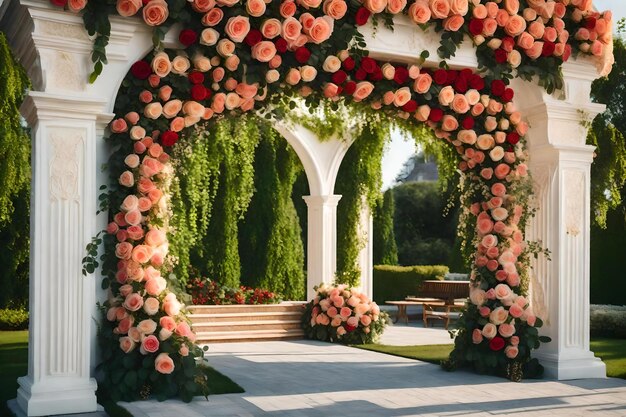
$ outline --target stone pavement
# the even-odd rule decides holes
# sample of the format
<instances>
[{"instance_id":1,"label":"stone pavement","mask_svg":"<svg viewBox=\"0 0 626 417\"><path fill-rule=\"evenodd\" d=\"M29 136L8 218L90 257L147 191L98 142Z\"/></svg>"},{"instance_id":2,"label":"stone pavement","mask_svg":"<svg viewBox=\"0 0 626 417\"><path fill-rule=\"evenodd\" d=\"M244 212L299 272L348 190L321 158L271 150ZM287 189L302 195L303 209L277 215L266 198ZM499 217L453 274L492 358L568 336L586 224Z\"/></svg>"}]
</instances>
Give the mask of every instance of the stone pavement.
<instances>
[{"instance_id":1,"label":"stone pavement","mask_svg":"<svg viewBox=\"0 0 626 417\"><path fill-rule=\"evenodd\" d=\"M411 320L408 325L403 323L397 323L387 327L381 338L380 343L382 344L396 346L419 345L448 344L454 343L447 330L443 329L439 323L439 327L432 327L424 328L421 320L418 322Z\"/></svg>"},{"instance_id":2,"label":"stone pavement","mask_svg":"<svg viewBox=\"0 0 626 417\"><path fill-rule=\"evenodd\" d=\"M489 416L500 415L525 416L626 416L626 381L615 379L565 381L529 381L514 383L498 378L482 376L462 371L447 373L436 365L343 346L309 341L213 344L206 356L210 364L242 386L246 393L211 396L208 401L200 397L189 404L171 400L165 402L149 401L120 404L138 417L265 416L334 416L350 417L419 416Z\"/></svg>"}]
</instances>

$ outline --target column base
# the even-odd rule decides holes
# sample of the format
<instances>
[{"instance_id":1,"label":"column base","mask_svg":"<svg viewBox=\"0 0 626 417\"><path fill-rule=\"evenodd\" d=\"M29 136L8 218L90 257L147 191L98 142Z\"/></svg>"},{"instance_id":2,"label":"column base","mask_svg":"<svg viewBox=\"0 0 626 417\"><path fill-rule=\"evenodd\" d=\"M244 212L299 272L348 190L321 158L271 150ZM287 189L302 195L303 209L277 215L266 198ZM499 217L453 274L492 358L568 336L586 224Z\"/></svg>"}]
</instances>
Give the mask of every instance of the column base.
<instances>
[{"instance_id":1,"label":"column base","mask_svg":"<svg viewBox=\"0 0 626 417\"><path fill-rule=\"evenodd\" d=\"M64 377L60 378L49 377L45 381L34 384L29 376L18 378L19 387L17 393L17 404L23 416L43 416L63 414L86 413L96 412L98 407L95 393L97 386L95 379L73 378Z\"/></svg>"},{"instance_id":2,"label":"column base","mask_svg":"<svg viewBox=\"0 0 626 417\"><path fill-rule=\"evenodd\" d=\"M590 351L586 351L576 355L572 355L540 352L536 352L533 356L536 357L545 368L545 377L552 379L563 380L585 379L594 378L606 378L606 365Z\"/></svg>"}]
</instances>

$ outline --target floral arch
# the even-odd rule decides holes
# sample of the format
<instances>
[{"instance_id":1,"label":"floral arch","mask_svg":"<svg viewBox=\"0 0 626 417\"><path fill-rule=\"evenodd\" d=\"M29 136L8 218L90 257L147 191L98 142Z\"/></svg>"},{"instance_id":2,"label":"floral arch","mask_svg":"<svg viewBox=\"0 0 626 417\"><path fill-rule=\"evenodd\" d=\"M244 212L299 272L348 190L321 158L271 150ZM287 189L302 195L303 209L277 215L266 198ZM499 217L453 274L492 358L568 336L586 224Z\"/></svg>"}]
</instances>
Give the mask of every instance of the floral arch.
<instances>
[{"instance_id":1,"label":"floral arch","mask_svg":"<svg viewBox=\"0 0 626 417\"><path fill-rule=\"evenodd\" d=\"M590 83L597 75L584 55L594 56L600 75L611 69L611 15L594 11L589 0L472 0L373 0L347 2L343 0L228 1L122 0L113 5L95 0L52 0L53 5L81 14L89 34L96 35L91 60L95 64L90 87L77 77L86 71L84 46L90 43L82 32L80 46L50 44L43 35L82 30L77 18L40 2L28 1L1 9L14 40L29 39L18 51L41 93L32 93L25 107L30 124L37 127L34 140L51 140L51 160L35 161L36 181L47 176L63 182L49 184L52 204L60 201L59 211L89 216L94 203L76 204L93 181L93 173L84 181L75 181L76 174L95 161L94 144L85 144L85 135L100 137L107 119L117 158L109 166L118 176L119 188L110 196L113 209L105 240L104 286L111 289L103 322L104 383L118 398L137 399L146 386L162 397L181 395L185 400L198 393L194 355L200 354L179 303L162 276L167 262L167 210L168 152L181 135L198 123L217 123L223 115L237 116L269 103L280 109L277 98L297 93L313 106L324 100L342 101L411 123L425 123L458 151L463 180L464 223L472 233L468 242L475 247L471 297L456 342L451 365L469 364L483 372L499 372L517 380L541 339L536 328L543 326L538 310L553 303L560 313L543 317L553 321L548 331L558 346L542 355L558 378L601 374L604 368L589 353L585 262L567 266L577 248L588 251L588 199L588 168L591 150L584 146L585 127L573 129L569 145L562 129L581 117L574 104L590 115L602 110L588 102ZM19 381L18 403L30 414L67 409L35 388L41 386L54 393L49 376L68 374L75 378L80 405L87 411L95 402L88 366L75 355L46 364L54 372L42 373L35 361L41 349L51 345L58 353L67 341L48 336L39 323L32 335L29 376ZM106 91L97 75L106 79L107 43L114 66L129 68L125 46L137 33L146 40L146 29L137 21L108 15L139 16L152 28L158 49L133 64L122 85L114 116L106 114L113 106L109 82L108 101L90 100L89 93ZM524 237L531 209L528 199L533 191L542 199L558 198L559 203L539 212L543 224L533 223L533 238L552 237L558 264L536 263L531 271L531 257L539 248ZM531 122L531 132L546 138L530 147L547 152L537 154L539 180L529 179L525 139L529 126L523 115ZM533 77L548 93L533 89L535 96L522 100L528 115L515 110L513 83L528 89ZM64 117L66 109L73 108L73 135L51 119ZM88 272L96 270L97 239L83 261ZM38 279L41 269L36 269L31 302L45 301ZM576 285L560 291L565 271L577 277ZM14 24L27 16L35 22L33 34ZM53 97L67 92L84 98L73 103ZM69 334L89 334L85 318ZM34 45L42 63L56 64L38 73ZM581 64L560 69L573 53ZM583 303L562 313L570 297ZM162 50L164 40L171 45L178 40L179 48ZM76 293L89 293L89 286L81 283ZM528 293L529 281L538 283L531 297ZM91 308L83 304L77 315L84 316ZM400 35L388 35L396 21ZM80 233L81 239L95 228L85 227ZM47 164L59 173L41 172ZM64 74L63 63L77 72ZM80 348L89 350L89 341L80 341ZM36 197L35 209L47 206ZM547 225L556 212L558 224ZM563 92L566 105L553 92Z\"/></svg>"}]
</instances>

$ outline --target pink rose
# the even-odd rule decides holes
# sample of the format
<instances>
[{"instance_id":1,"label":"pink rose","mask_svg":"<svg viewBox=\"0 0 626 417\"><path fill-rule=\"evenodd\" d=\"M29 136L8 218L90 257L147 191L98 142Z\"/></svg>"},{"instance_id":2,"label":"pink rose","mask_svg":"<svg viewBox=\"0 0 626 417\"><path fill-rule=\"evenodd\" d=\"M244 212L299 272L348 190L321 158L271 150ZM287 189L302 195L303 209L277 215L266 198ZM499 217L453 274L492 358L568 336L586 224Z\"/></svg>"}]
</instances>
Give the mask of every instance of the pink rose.
<instances>
[{"instance_id":1,"label":"pink rose","mask_svg":"<svg viewBox=\"0 0 626 417\"><path fill-rule=\"evenodd\" d=\"M264 21L261 26L260 30L263 36L268 39L273 39L281 34L282 27L280 22L277 18L272 18Z\"/></svg>"},{"instance_id":2,"label":"pink rose","mask_svg":"<svg viewBox=\"0 0 626 417\"><path fill-rule=\"evenodd\" d=\"M129 238L136 241L141 239L144 235L143 227L139 226L131 226L126 229Z\"/></svg>"},{"instance_id":3,"label":"pink rose","mask_svg":"<svg viewBox=\"0 0 626 417\"><path fill-rule=\"evenodd\" d=\"M368 315L362 315L360 319L360 323L364 326L369 326L372 320L372 318Z\"/></svg>"},{"instance_id":4,"label":"pink rose","mask_svg":"<svg viewBox=\"0 0 626 417\"><path fill-rule=\"evenodd\" d=\"M513 293L509 286L505 284L498 284L495 288L495 292L496 298L500 299L501 300L506 300L510 299L513 295Z\"/></svg>"},{"instance_id":5,"label":"pink rose","mask_svg":"<svg viewBox=\"0 0 626 417\"><path fill-rule=\"evenodd\" d=\"M266 5L264 1L262 0L248 0L246 4L246 10L250 16L259 17L261 16L265 13L266 9Z\"/></svg>"},{"instance_id":6,"label":"pink rose","mask_svg":"<svg viewBox=\"0 0 626 417\"><path fill-rule=\"evenodd\" d=\"M302 26L300 22L296 19L292 17L288 17L283 21L282 26L282 35L284 39L290 42L296 41L301 34Z\"/></svg>"},{"instance_id":7,"label":"pink rose","mask_svg":"<svg viewBox=\"0 0 626 417\"><path fill-rule=\"evenodd\" d=\"M116 9L119 14L124 17L129 17L135 15L143 5L142 0L118 0L116 5Z\"/></svg>"},{"instance_id":8,"label":"pink rose","mask_svg":"<svg viewBox=\"0 0 626 417\"><path fill-rule=\"evenodd\" d=\"M192 8L197 12L201 13L205 13L211 9L215 7L215 0L193 0L192 3Z\"/></svg>"},{"instance_id":9,"label":"pink rose","mask_svg":"<svg viewBox=\"0 0 626 417\"><path fill-rule=\"evenodd\" d=\"M213 8L206 13L203 17L201 21L204 26L212 27L220 23L223 18L224 14L221 8Z\"/></svg>"},{"instance_id":10,"label":"pink rose","mask_svg":"<svg viewBox=\"0 0 626 417\"><path fill-rule=\"evenodd\" d=\"M474 344L479 344L483 341L483 337L482 333L480 329L474 329L472 333L472 340Z\"/></svg>"},{"instance_id":11,"label":"pink rose","mask_svg":"<svg viewBox=\"0 0 626 417\"><path fill-rule=\"evenodd\" d=\"M354 317L349 317L346 322L348 326L355 327L357 327L359 323L359 319L353 316Z\"/></svg>"},{"instance_id":12,"label":"pink rose","mask_svg":"<svg viewBox=\"0 0 626 417\"><path fill-rule=\"evenodd\" d=\"M136 346L135 342L129 337L122 337L119 339L120 349L126 353L130 353Z\"/></svg>"},{"instance_id":13,"label":"pink rose","mask_svg":"<svg viewBox=\"0 0 626 417\"><path fill-rule=\"evenodd\" d=\"M342 307L339 313L342 318L344 321L349 317L351 316L352 312L352 310L348 307Z\"/></svg>"},{"instance_id":14,"label":"pink rose","mask_svg":"<svg viewBox=\"0 0 626 417\"><path fill-rule=\"evenodd\" d=\"M143 308L147 315L153 315L157 313L159 309L160 305L159 300L155 298L151 297L149 297L144 301L144 305ZM147 333L152 333L155 331L153 330L150 332L144 332ZM155 330L156 328L156 322L155 324Z\"/></svg>"},{"instance_id":15,"label":"pink rose","mask_svg":"<svg viewBox=\"0 0 626 417\"><path fill-rule=\"evenodd\" d=\"M333 31L334 25L334 21L331 17L327 16L315 18L311 27L308 34L309 37L313 43L319 44L325 41L329 38Z\"/></svg>"},{"instance_id":16,"label":"pink rose","mask_svg":"<svg viewBox=\"0 0 626 417\"><path fill-rule=\"evenodd\" d=\"M179 350L179 354L184 357L188 356L189 354L189 349L187 345L182 345Z\"/></svg>"},{"instance_id":17,"label":"pink rose","mask_svg":"<svg viewBox=\"0 0 626 417\"><path fill-rule=\"evenodd\" d=\"M282 1L279 10L280 13L283 18L287 18L291 17L295 14L296 10L296 5L294 1L290 0L285 0L287 1Z\"/></svg>"},{"instance_id":18,"label":"pink rose","mask_svg":"<svg viewBox=\"0 0 626 417\"><path fill-rule=\"evenodd\" d=\"M169 300L166 298L163 303L162 306L163 310L167 315L172 316L176 316L180 313L181 305L175 298Z\"/></svg>"},{"instance_id":19,"label":"pink rose","mask_svg":"<svg viewBox=\"0 0 626 417\"><path fill-rule=\"evenodd\" d=\"M147 319L140 322L139 322L137 326L137 330L143 334L147 335L151 334L155 332L157 327L157 323L151 319ZM158 306L158 302L159 301L154 298L149 298L149 300L156 300ZM145 302L144 304L144 309L145 307ZM150 302L153 304L153 301Z\"/></svg>"},{"instance_id":20,"label":"pink rose","mask_svg":"<svg viewBox=\"0 0 626 417\"><path fill-rule=\"evenodd\" d=\"M136 293L132 293L128 295L127 295L123 304L123 305L127 310L132 311L136 311L140 309L143 305L144 300L143 299L143 298L140 294Z\"/></svg>"},{"instance_id":21,"label":"pink rose","mask_svg":"<svg viewBox=\"0 0 626 417\"><path fill-rule=\"evenodd\" d=\"M356 84L356 88L353 94L354 100L358 102L366 98L371 94L374 89L374 85L368 81L362 81ZM410 90L409 93L410 96ZM408 87L407 90L408 92Z\"/></svg>"},{"instance_id":22,"label":"pink rose","mask_svg":"<svg viewBox=\"0 0 626 417\"><path fill-rule=\"evenodd\" d=\"M519 350L517 346L510 345L505 348L505 354L507 357L508 358L512 359L516 358L519 352Z\"/></svg>"},{"instance_id":23,"label":"pink rose","mask_svg":"<svg viewBox=\"0 0 626 417\"><path fill-rule=\"evenodd\" d=\"M133 209L133 210L128 211L124 216L125 221L130 225L136 225L140 224L142 220L142 216L141 212L137 209Z\"/></svg>"},{"instance_id":24,"label":"pink rose","mask_svg":"<svg viewBox=\"0 0 626 417\"><path fill-rule=\"evenodd\" d=\"M174 369L174 362L170 357L168 353L160 353L155 360L155 370L162 374L171 374Z\"/></svg>"},{"instance_id":25,"label":"pink rose","mask_svg":"<svg viewBox=\"0 0 626 417\"><path fill-rule=\"evenodd\" d=\"M252 47L252 58L253 58L261 62L269 62L276 54L276 48L274 43L270 41L263 41L258 43Z\"/></svg>"},{"instance_id":26,"label":"pink rose","mask_svg":"<svg viewBox=\"0 0 626 417\"><path fill-rule=\"evenodd\" d=\"M132 260L140 264L144 264L149 262L150 258L152 257L153 251L152 247L145 245L137 245L132 252Z\"/></svg>"},{"instance_id":27,"label":"pink rose","mask_svg":"<svg viewBox=\"0 0 626 417\"><path fill-rule=\"evenodd\" d=\"M126 122L123 118L120 118L113 120L110 125L110 128L113 133L120 133L125 132L128 130L128 126Z\"/></svg>"},{"instance_id":28,"label":"pink rose","mask_svg":"<svg viewBox=\"0 0 626 417\"><path fill-rule=\"evenodd\" d=\"M158 296L166 287L166 280L161 277L156 277L158 278L153 278L146 281L145 286L146 292L150 295L154 296Z\"/></svg>"},{"instance_id":29,"label":"pink rose","mask_svg":"<svg viewBox=\"0 0 626 417\"><path fill-rule=\"evenodd\" d=\"M159 325L163 328L169 331L174 332L177 326L175 321L172 317L166 316L164 316L160 318Z\"/></svg>"},{"instance_id":30,"label":"pink rose","mask_svg":"<svg viewBox=\"0 0 626 417\"><path fill-rule=\"evenodd\" d=\"M169 15L168 4L163 0L152 0L144 6L143 11L143 18L146 24L150 26L156 26L160 25L166 21Z\"/></svg>"},{"instance_id":31,"label":"pink rose","mask_svg":"<svg viewBox=\"0 0 626 417\"><path fill-rule=\"evenodd\" d=\"M338 87L336 84L332 83L328 83L324 86L324 90L323 92L325 97L327 98L331 98L337 96L338 92Z\"/></svg>"},{"instance_id":32,"label":"pink rose","mask_svg":"<svg viewBox=\"0 0 626 417\"><path fill-rule=\"evenodd\" d=\"M121 242L123 243L118 243L116 246L115 252L116 256L120 259L128 260L131 257L133 248L132 244L131 244L127 242Z\"/></svg>"},{"instance_id":33,"label":"pink rose","mask_svg":"<svg viewBox=\"0 0 626 417\"><path fill-rule=\"evenodd\" d=\"M518 304L515 303L511 305L509 309L509 313L512 317L517 318L521 317L524 311L523 307L518 305Z\"/></svg>"},{"instance_id":34,"label":"pink rose","mask_svg":"<svg viewBox=\"0 0 626 417\"><path fill-rule=\"evenodd\" d=\"M429 4L431 9L432 17L438 19L444 19L449 16L450 10L450 5L448 0L430 0Z\"/></svg>"},{"instance_id":35,"label":"pink rose","mask_svg":"<svg viewBox=\"0 0 626 417\"><path fill-rule=\"evenodd\" d=\"M507 338L511 337L515 332L515 328L512 324L504 323L499 326L499 332L502 337Z\"/></svg>"}]
</instances>

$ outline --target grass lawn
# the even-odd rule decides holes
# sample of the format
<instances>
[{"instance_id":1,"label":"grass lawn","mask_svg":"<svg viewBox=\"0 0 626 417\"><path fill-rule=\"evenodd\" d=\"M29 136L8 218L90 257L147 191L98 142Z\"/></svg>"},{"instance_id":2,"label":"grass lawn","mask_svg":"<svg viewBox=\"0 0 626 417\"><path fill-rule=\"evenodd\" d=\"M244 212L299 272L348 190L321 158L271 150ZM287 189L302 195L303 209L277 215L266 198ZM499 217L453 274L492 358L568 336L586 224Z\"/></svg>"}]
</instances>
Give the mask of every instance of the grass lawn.
<instances>
[{"instance_id":1,"label":"grass lawn","mask_svg":"<svg viewBox=\"0 0 626 417\"><path fill-rule=\"evenodd\" d=\"M423 361L438 364L443 360L447 358L452 349L453 344L445 345L401 346L394 346L374 344L367 344L354 347ZM598 338L591 341L591 350L606 363L607 371L607 376L612 377L626 379L626 340L622 339L602 339Z\"/></svg>"},{"instance_id":2,"label":"grass lawn","mask_svg":"<svg viewBox=\"0 0 626 417\"><path fill-rule=\"evenodd\" d=\"M16 379L27 374L28 348L28 331L0 331L0 416L10 416L12 415L6 405L7 400L15 398L18 385ZM230 379L207 365L204 370L208 378L209 389L212 394L238 393L245 392L242 388ZM130 415L126 410L109 401L102 404L111 417L125 417Z\"/></svg>"}]
</instances>

